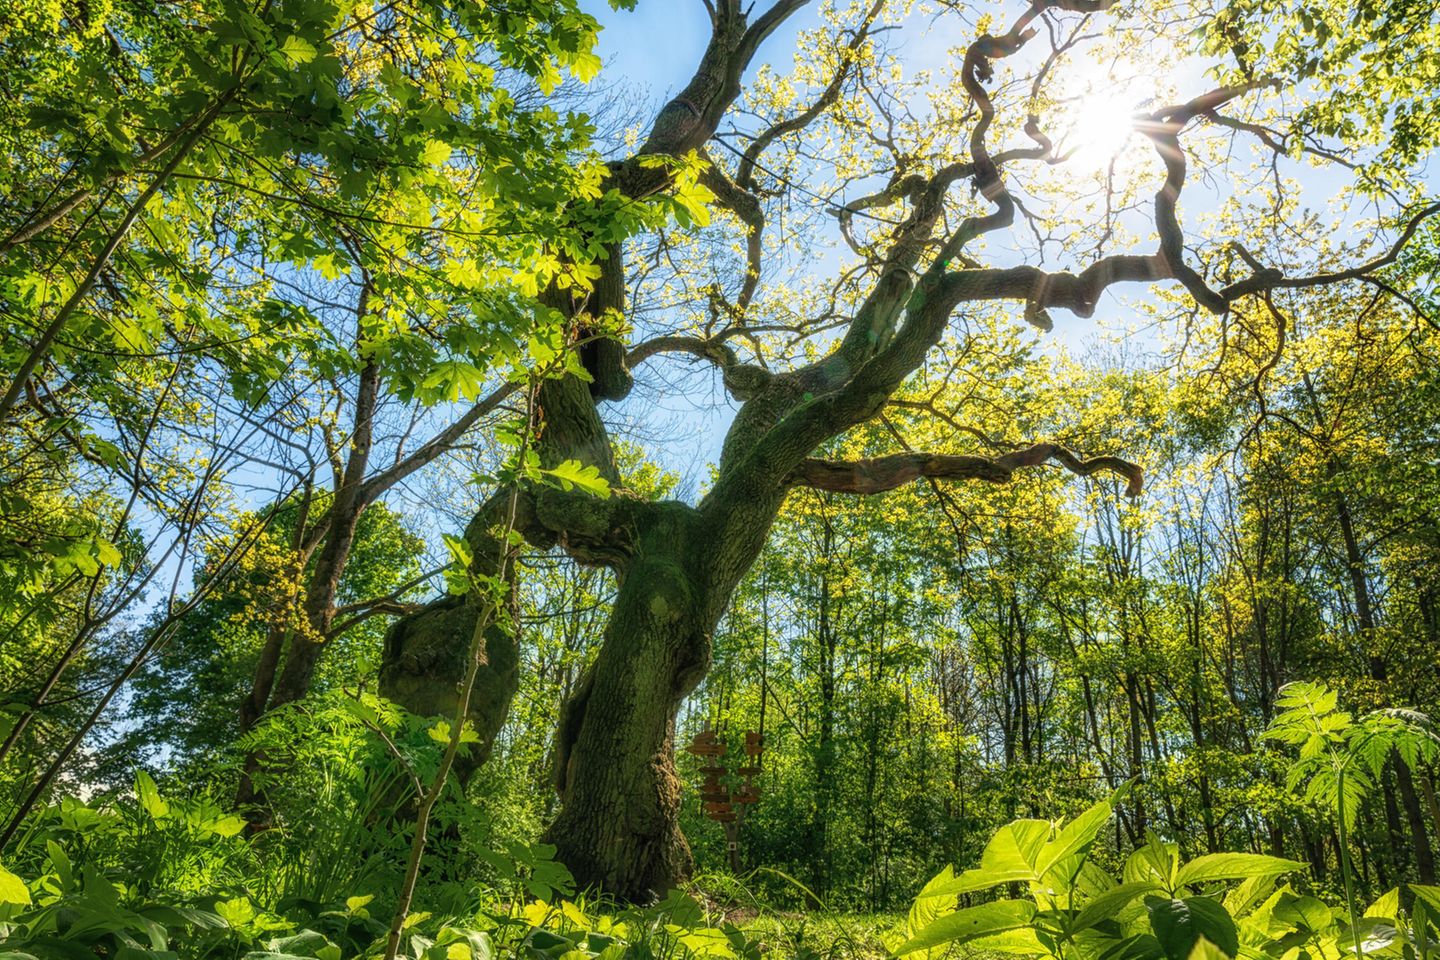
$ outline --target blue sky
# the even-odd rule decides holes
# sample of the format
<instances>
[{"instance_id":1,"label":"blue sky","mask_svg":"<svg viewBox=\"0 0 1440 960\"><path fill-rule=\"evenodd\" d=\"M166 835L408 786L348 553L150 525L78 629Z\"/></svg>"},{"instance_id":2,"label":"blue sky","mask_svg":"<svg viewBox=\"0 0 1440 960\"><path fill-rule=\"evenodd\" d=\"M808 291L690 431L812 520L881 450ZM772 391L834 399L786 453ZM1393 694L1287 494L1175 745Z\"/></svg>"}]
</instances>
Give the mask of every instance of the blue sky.
<instances>
[{"instance_id":1,"label":"blue sky","mask_svg":"<svg viewBox=\"0 0 1440 960\"><path fill-rule=\"evenodd\" d=\"M648 88L657 98L675 92L688 81L704 49L710 30L708 15L700 0L639 0L633 12L612 11L607 0L581 0L581 7L599 19L605 28L600 37L599 52L607 67L607 72ZM762 47L755 63L773 62L788 66L797 31L818 24L818 4L814 3L789 19ZM766 0L756 0L757 11L765 9Z\"/></svg>"}]
</instances>

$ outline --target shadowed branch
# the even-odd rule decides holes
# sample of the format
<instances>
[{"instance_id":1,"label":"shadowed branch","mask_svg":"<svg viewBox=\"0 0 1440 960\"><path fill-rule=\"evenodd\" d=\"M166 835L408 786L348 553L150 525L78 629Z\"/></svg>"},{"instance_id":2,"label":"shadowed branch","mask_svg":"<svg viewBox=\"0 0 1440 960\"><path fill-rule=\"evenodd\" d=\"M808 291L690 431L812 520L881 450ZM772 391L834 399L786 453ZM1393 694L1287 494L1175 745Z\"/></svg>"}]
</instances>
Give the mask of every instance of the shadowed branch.
<instances>
[{"instance_id":1,"label":"shadowed branch","mask_svg":"<svg viewBox=\"0 0 1440 960\"><path fill-rule=\"evenodd\" d=\"M892 490L922 478L953 480L976 479L999 484L1009 482L1017 468L1038 466L1053 460L1079 476L1085 477L1102 471L1114 473L1127 480L1126 496L1137 497L1143 488L1143 472L1139 466L1119 457L1105 456L1083 459L1068 449L1052 443L1039 443L997 458L963 455L905 453L858 461L835 461L811 458L801 461L790 477L791 485L850 494L872 494Z\"/></svg>"}]
</instances>

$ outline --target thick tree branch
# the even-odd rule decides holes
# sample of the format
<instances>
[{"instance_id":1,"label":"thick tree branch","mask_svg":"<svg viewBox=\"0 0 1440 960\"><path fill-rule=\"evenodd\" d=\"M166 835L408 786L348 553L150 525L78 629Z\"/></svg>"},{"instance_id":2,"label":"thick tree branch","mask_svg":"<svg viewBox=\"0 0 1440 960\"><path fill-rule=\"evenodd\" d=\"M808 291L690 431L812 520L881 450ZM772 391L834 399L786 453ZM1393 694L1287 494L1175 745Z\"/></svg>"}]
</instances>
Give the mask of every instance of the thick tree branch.
<instances>
[{"instance_id":1,"label":"thick tree branch","mask_svg":"<svg viewBox=\"0 0 1440 960\"><path fill-rule=\"evenodd\" d=\"M714 193L718 203L735 214L746 227L746 271L736 303L737 312L742 315L753 299L759 281L762 253L761 237L765 224L764 217L759 198L732 180L708 155L703 155L707 165L700 181Z\"/></svg>"},{"instance_id":2,"label":"thick tree branch","mask_svg":"<svg viewBox=\"0 0 1440 960\"><path fill-rule=\"evenodd\" d=\"M1408 220L1396 240L1385 254L1364 264L1346 270L1288 279L1277 270L1259 271L1253 276L1237 282L1222 289L1219 294L1229 302L1250 294L1276 289L1298 289L1369 278L1369 275L1395 262L1424 221L1440 213L1440 200L1426 205Z\"/></svg>"},{"instance_id":3,"label":"thick tree branch","mask_svg":"<svg viewBox=\"0 0 1440 960\"><path fill-rule=\"evenodd\" d=\"M733 349L718 339L681 335L666 335L649 339L638 344L627 353L627 365L635 365L663 353L685 353L711 362L723 368L736 365L740 362Z\"/></svg>"},{"instance_id":4,"label":"thick tree branch","mask_svg":"<svg viewBox=\"0 0 1440 960\"><path fill-rule=\"evenodd\" d=\"M627 365L631 367L660 354L671 353L683 353L708 361L720 369L725 387L738 400L746 400L754 396L773 379L770 373L757 365L742 363L732 347L725 343L722 335L708 338L680 335L659 336L643 342L630 350L627 356Z\"/></svg>"},{"instance_id":5,"label":"thick tree branch","mask_svg":"<svg viewBox=\"0 0 1440 960\"><path fill-rule=\"evenodd\" d=\"M467 411L408 456L369 478L362 485L359 497L361 504L371 503L394 485L447 452L473 427L483 418L495 410L519 388L517 383L507 383L472 405Z\"/></svg>"},{"instance_id":6,"label":"thick tree branch","mask_svg":"<svg viewBox=\"0 0 1440 960\"><path fill-rule=\"evenodd\" d=\"M1117 457L1107 456L1083 459L1067 449L1053 443L1038 443L1033 446L994 458L976 456L907 453L857 461L835 461L811 458L803 459L789 477L789 484L840 493L871 494L892 490L919 479L954 480L977 479L992 483L1008 483L1017 468L1038 466L1052 459L1082 478L1102 471L1115 473L1127 480L1126 496L1139 496L1143 485L1143 473L1139 466Z\"/></svg>"},{"instance_id":7,"label":"thick tree branch","mask_svg":"<svg viewBox=\"0 0 1440 960\"><path fill-rule=\"evenodd\" d=\"M1155 196L1155 225L1160 241L1160 255L1164 260L1170 276L1180 281L1200 305L1214 313L1225 313L1230 301L1222 294L1209 287L1198 273L1184 261L1184 235L1177 216L1177 203L1186 178L1186 158L1179 141L1179 131L1197 116L1209 113L1247 92L1270 85L1271 81L1256 81L1242 85L1220 88L1197 97L1186 103L1157 111L1138 128L1152 141L1166 169L1166 180Z\"/></svg>"}]
</instances>

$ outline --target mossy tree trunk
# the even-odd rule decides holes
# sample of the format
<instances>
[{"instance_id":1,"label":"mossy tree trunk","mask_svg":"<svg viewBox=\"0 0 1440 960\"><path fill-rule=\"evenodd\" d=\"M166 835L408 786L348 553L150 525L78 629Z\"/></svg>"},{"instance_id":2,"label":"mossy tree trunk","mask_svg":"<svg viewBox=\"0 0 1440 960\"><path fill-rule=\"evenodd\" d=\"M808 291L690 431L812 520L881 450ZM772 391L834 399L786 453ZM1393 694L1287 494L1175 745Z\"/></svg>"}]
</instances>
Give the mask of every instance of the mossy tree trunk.
<instances>
[{"instance_id":1,"label":"mossy tree trunk","mask_svg":"<svg viewBox=\"0 0 1440 960\"><path fill-rule=\"evenodd\" d=\"M778 492L766 500L715 505L697 510L678 503L655 504L643 513L598 656L563 711L556 747L556 785L562 801L561 812L547 834L581 885L595 885L627 900L646 901L659 897L689 872L692 857L678 822L682 787L675 774L673 752L675 715L682 700L702 680L710 665L713 632L740 579L757 558L784 494Z\"/></svg>"}]
</instances>

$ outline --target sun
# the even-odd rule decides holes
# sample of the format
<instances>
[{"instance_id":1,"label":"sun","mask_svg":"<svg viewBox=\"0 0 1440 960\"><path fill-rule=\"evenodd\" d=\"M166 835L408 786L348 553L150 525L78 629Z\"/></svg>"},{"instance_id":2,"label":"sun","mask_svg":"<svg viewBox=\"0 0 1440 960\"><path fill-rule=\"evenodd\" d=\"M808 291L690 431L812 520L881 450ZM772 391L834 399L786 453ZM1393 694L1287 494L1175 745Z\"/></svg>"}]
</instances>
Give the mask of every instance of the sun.
<instances>
[{"instance_id":1,"label":"sun","mask_svg":"<svg viewBox=\"0 0 1440 960\"><path fill-rule=\"evenodd\" d=\"M1061 113L1063 132L1057 151L1073 163L1089 167L1102 168L1119 158L1132 154L1143 147L1144 137L1139 131L1138 122L1153 94L1134 83L1099 81L1087 91L1065 105Z\"/></svg>"},{"instance_id":2,"label":"sun","mask_svg":"<svg viewBox=\"0 0 1440 960\"><path fill-rule=\"evenodd\" d=\"M1136 134L1133 118L1134 106L1124 98L1102 91L1082 99L1077 106L1074 116L1072 141L1075 146L1075 157L1108 159L1125 149L1130 138Z\"/></svg>"}]
</instances>

